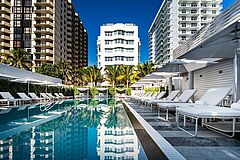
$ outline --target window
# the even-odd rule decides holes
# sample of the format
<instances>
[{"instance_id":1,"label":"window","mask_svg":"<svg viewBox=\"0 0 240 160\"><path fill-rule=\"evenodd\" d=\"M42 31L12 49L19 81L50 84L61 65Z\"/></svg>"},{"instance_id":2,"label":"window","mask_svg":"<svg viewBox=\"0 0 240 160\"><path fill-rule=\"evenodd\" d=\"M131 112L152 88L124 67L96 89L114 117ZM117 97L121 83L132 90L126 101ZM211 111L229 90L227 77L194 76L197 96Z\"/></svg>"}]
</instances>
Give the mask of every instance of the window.
<instances>
[{"instance_id":1,"label":"window","mask_svg":"<svg viewBox=\"0 0 240 160\"><path fill-rule=\"evenodd\" d=\"M132 31L127 31L126 34L126 36L133 36L134 34L134 32Z\"/></svg>"},{"instance_id":2,"label":"window","mask_svg":"<svg viewBox=\"0 0 240 160\"><path fill-rule=\"evenodd\" d=\"M126 57L126 61L134 61L134 57Z\"/></svg>"},{"instance_id":3,"label":"window","mask_svg":"<svg viewBox=\"0 0 240 160\"><path fill-rule=\"evenodd\" d=\"M105 44L107 45L112 44L112 41L110 40L105 40Z\"/></svg>"},{"instance_id":4,"label":"window","mask_svg":"<svg viewBox=\"0 0 240 160\"><path fill-rule=\"evenodd\" d=\"M191 20L197 20L197 17L191 17Z\"/></svg>"},{"instance_id":5,"label":"window","mask_svg":"<svg viewBox=\"0 0 240 160\"><path fill-rule=\"evenodd\" d=\"M108 53L112 53L113 49L107 48L105 48L105 52Z\"/></svg>"},{"instance_id":6,"label":"window","mask_svg":"<svg viewBox=\"0 0 240 160\"><path fill-rule=\"evenodd\" d=\"M115 44L124 44L124 40L122 39L116 39L115 42Z\"/></svg>"},{"instance_id":7,"label":"window","mask_svg":"<svg viewBox=\"0 0 240 160\"><path fill-rule=\"evenodd\" d=\"M126 44L131 45L135 44L134 43L134 41L132 40L128 40L127 39Z\"/></svg>"},{"instance_id":8,"label":"window","mask_svg":"<svg viewBox=\"0 0 240 160\"><path fill-rule=\"evenodd\" d=\"M197 23L191 23L191 27L197 27Z\"/></svg>"},{"instance_id":9,"label":"window","mask_svg":"<svg viewBox=\"0 0 240 160\"><path fill-rule=\"evenodd\" d=\"M197 13L197 10L191 10L191 13Z\"/></svg>"},{"instance_id":10,"label":"window","mask_svg":"<svg viewBox=\"0 0 240 160\"><path fill-rule=\"evenodd\" d=\"M212 14L216 14L216 10L212 10Z\"/></svg>"},{"instance_id":11,"label":"window","mask_svg":"<svg viewBox=\"0 0 240 160\"><path fill-rule=\"evenodd\" d=\"M182 16L182 20L186 20L186 16Z\"/></svg>"},{"instance_id":12,"label":"window","mask_svg":"<svg viewBox=\"0 0 240 160\"><path fill-rule=\"evenodd\" d=\"M191 34L195 34L197 31L198 30L191 30Z\"/></svg>"},{"instance_id":13,"label":"window","mask_svg":"<svg viewBox=\"0 0 240 160\"><path fill-rule=\"evenodd\" d=\"M186 33L186 30L182 30L182 33Z\"/></svg>"},{"instance_id":14,"label":"window","mask_svg":"<svg viewBox=\"0 0 240 160\"><path fill-rule=\"evenodd\" d=\"M182 23L182 27L186 27L186 23Z\"/></svg>"},{"instance_id":15,"label":"window","mask_svg":"<svg viewBox=\"0 0 240 160\"><path fill-rule=\"evenodd\" d=\"M207 20L207 17L201 17L202 20Z\"/></svg>"},{"instance_id":16,"label":"window","mask_svg":"<svg viewBox=\"0 0 240 160\"><path fill-rule=\"evenodd\" d=\"M212 7L216 7L216 4L212 4Z\"/></svg>"},{"instance_id":17,"label":"window","mask_svg":"<svg viewBox=\"0 0 240 160\"><path fill-rule=\"evenodd\" d=\"M105 36L112 36L112 32L105 32Z\"/></svg>"},{"instance_id":18,"label":"window","mask_svg":"<svg viewBox=\"0 0 240 160\"><path fill-rule=\"evenodd\" d=\"M184 7L186 6L186 3L182 3L181 6Z\"/></svg>"},{"instance_id":19,"label":"window","mask_svg":"<svg viewBox=\"0 0 240 160\"><path fill-rule=\"evenodd\" d=\"M115 59L115 61L124 61L124 57L122 56L116 56Z\"/></svg>"},{"instance_id":20,"label":"window","mask_svg":"<svg viewBox=\"0 0 240 160\"><path fill-rule=\"evenodd\" d=\"M186 13L186 10L182 10L182 13Z\"/></svg>"},{"instance_id":21,"label":"window","mask_svg":"<svg viewBox=\"0 0 240 160\"><path fill-rule=\"evenodd\" d=\"M191 6L192 7L197 7L197 4L196 3L192 3Z\"/></svg>"},{"instance_id":22,"label":"window","mask_svg":"<svg viewBox=\"0 0 240 160\"><path fill-rule=\"evenodd\" d=\"M125 51L126 49L126 53L133 53L134 52L134 48L126 48Z\"/></svg>"},{"instance_id":23,"label":"window","mask_svg":"<svg viewBox=\"0 0 240 160\"><path fill-rule=\"evenodd\" d=\"M181 40L186 40L186 36L181 36Z\"/></svg>"},{"instance_id":24,"label":"window","mask_svg":"<svg viewBox=\"0 0 240 160\"><path fill-rule=\"evenodd\" d=\"M113 61L113 58L111 57L105 57L105 61Z\"/></svg>"}]
</instances>

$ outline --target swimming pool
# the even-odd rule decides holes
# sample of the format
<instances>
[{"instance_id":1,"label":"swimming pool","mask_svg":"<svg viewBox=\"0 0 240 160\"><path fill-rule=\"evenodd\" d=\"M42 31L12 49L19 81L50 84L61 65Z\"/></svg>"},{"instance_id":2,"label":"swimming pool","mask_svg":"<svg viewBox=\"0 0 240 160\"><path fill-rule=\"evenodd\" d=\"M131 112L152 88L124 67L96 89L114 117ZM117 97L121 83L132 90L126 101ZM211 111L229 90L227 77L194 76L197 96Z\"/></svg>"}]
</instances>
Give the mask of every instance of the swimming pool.
<instances>
[{"instance_id":1,"label":"swimming pool","mask_svg":"<svg viewBox=\"0 0 240 160\"><path fill-rule=\"evenodd\" d=\"M102 100L91 99L89 100L73 101L73 100L53 102L46 105L40 105L24 106L17 108L15 108L8 112L0 115L0 159L68 159L103 159L107 160L114 159L128 160L139 159L147 159L123 107L121 103L112 99L108 100Z\"/></svg>"}]
</instances>

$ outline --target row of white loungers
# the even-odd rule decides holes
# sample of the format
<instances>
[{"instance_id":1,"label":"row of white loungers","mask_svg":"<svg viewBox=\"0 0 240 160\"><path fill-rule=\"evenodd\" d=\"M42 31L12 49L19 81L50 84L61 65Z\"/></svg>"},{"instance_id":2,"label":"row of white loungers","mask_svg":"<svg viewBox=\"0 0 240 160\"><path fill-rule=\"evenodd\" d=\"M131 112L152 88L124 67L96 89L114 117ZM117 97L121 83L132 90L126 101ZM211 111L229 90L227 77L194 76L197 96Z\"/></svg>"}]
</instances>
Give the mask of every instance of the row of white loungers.
<instances>
[{"instance_id":1,"label":"row of white loungers","mask_svg":"<svg viewBox=\"0 0 240 160\"><path fill-rule=\"evenodd\" d=\"M164 100L160 101L157 103L158 109L158 117L166 121L168 121L168 110L173 108L174 110L177 103L178 104L187 103L194 95L197 91L198 90L193 89L191 90L184 90L180 96L175 98L174 100ZM160 116L160 109L163 108L164 108L166 112L166 116L165 118L161 117Z\"/></svg>"},{"instance_id":2,"label":"row of white loungers","mask_svg":"<svg viewBox=\"0 0 240 160\"><path fill-rule=\"evenodd\" d=\"M180 129L193 136L197 136L198 132L198 120L201 119L202 121L202 126L206 126L208 128L226 136L233 137L238 130L236 130L236 119L240 118L240 104L236 103L237 104L232 104L231 108L225 107L217 106L229 93L232 89L228 87L223 87L221 88L213 88L208 90L199 101L194 102L196 103L188 104L177 104L176 107L176 113L177 125ZM195 120L195 132L193 133L189 132L179 125L179 117L182 116L184 117L183 127L187 124L185 122L187 117L191 118ZM221 119L223 121L218 122L212 122L212 119ZM228 132L233 133L230 135L225 133Z\"/></svg>"},{"instance_id":3,"label":"row of white loungers","mask_svg":"<svg viewBox=\"0 0 240 160\"><path fill-rule=\"evenodd\" d=\"M0 99L0 102L4 105L8 106L12 105L14 106L23 104L28 103L32 103L39 102L45 100L53 100L64 99L66 98L63 94L59 94L55 93L56 97L51 94L46 95L48 94L42 93L39 95L43 96L39 98L35 93L29 93L29 96L28 96L24 93L17 93L20 98L17 99L12 96L9 92L0 92L0 94L3 99Z\"/></svg>"}]
</instances>

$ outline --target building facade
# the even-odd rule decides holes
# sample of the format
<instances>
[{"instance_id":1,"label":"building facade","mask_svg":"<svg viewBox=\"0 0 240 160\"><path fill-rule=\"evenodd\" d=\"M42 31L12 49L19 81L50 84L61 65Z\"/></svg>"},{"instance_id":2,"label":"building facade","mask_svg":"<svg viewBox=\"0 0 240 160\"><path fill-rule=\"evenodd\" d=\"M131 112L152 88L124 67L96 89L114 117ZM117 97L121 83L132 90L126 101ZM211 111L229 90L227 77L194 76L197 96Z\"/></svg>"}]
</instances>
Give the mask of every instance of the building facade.
<instances>
[{"instance_id":1,"label":"building facade","mask_svg":"<svg viewBox=\"0 0 240 160\"><path fill-rule=\"evenodd\" d=\"M222 7L222 0L211 0L213 1L205 0L164 0L149 30L149 61L159 65L163 65L174 59L173 58L173 50L193 35L202 27L211 21L219 14Z\"/></svg>"},{"instance_id":2,"label":"building facade","mask_svg":"<svg viewBox=\"0 0 240 160\"><path fill-rule=\"evenodd\" d=\"M98 58L97 56L98 62L98 68L101 68L101 72L104 73L104 69L108 66L115 65L122 65L120 64L129 65L136 65L139 63L140 41L139 37L138 36L138 26L137 26L133 24L125 24L120 23L116 24L107 24L100 27L100 36L98 36L97 42Z\"/></svg>"},{"instance_id":3,"label":"building facade","mask_svg":"<svg viewBox=\"0 0 240 160\"><path fill-rule=\"evenodd\" d=\"M0 14L0 26L1 34L0 53L7 52L12 49L23 49L32 54L31 58L33 67L34 68L43 64L46 63L56 64L61 60L68 62L75 68L88 65L88 35L78 15L75 11L74 7L70 0L1 0L0 5L1 9Z\"/></svg>"}]
</instances>

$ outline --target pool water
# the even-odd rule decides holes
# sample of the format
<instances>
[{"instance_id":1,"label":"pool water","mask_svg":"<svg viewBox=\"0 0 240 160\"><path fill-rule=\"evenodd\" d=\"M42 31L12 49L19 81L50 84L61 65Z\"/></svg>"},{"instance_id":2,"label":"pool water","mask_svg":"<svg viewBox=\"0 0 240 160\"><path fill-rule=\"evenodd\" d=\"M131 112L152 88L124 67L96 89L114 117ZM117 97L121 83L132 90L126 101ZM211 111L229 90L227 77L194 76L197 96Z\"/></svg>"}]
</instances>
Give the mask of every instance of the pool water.
<instances>
[{"instance_id":1,"label":"pool water","mask_svg":"<svg viewBox=\"0 0 240 160\"><path fill-rule=\"evenodd\" d=\"M138 159L142 160L147 159L123 107L121 103L112 99L108 100L101 100L92 99L88 100L55 102L52 106L48 105L26 107L22 109L13 109L8 113L0 115L0 159L20 159L24 160L29 159L56 159L71 160L76 159L83 160L87 159L92 160L96 159L107 160L115 159L128 160L133 160Z\"/></svg>"}]
</instances>

